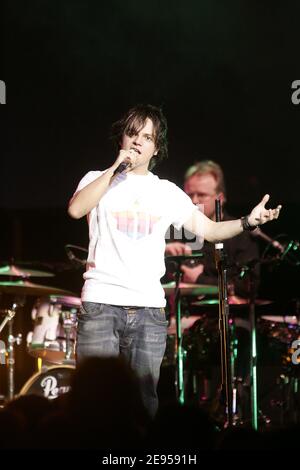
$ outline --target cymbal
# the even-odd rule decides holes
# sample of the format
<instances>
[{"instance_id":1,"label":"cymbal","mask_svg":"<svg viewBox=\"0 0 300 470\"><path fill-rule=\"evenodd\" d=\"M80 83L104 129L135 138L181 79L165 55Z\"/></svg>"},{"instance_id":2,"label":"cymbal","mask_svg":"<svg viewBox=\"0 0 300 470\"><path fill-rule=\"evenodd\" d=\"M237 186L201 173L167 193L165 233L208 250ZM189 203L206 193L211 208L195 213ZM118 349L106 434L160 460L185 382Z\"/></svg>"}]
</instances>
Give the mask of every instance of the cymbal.
<instances>
[{"instance_id":1,"label":"cymbal","mask_svg":"<svg viewBox=\"0 0 300 470\"><path fill-rule=\"evenodd\" d=\"M290 325L298 325L300 324L300 320L298 316L294 315L284 315L286 316L278 315L263 315L265 316L261 316L261 318L268 321L268 322L275 323L282 323Z\"/></svg>"},{"instance_id":2,"label":"cymbal","mask_svg":"<svg viewBox=\"0 0 300 470\"><path fill-rule=\"evenodd\" d=\"M249 305L249 299L241 297L239 297L235 295L230 295L232 296L228 296L228 304L231 305L239 306L244 305ZM217 299L205 299L197 301L196 301L191 304L194 306L214 306L219 304L219 300ZM255 305L267 305L272 303L272 301L270 300L260 299L256 299L255 301Z\"/></svg>"},{"instance_id":3,"label":"cymbal","mask_svg":"<svg viewBox=\"0 0 300 470\"><path fill-rule=\"evenodd\" d=\"M194 284L186 283L181 282L179 286L181 295L190 296L211 295L218 294L218 287L213 285L198 284ZM175 281L170 282L162 285L166 295L167 296L174 294L175 290Z\"/></svg>"},{"instance_id":4,"label":"cymbal","mask_svg":"<svg viewBox=\"0 0 300 470\"><path fill-rule=\"evenodd\" d=\"M22 268L15 265L6 265L0 267L0 275L6 276L23 277L21 278L34 277L52 277L55 275L52 273L43 271L35 270L31 270Z\"/></svg>"},{"instance_id":5,"label":"cymbal","mask_svg":"<svg viewBox=\"0 0 300 470\"><path fill-rule=\"evenodd\" d=\"M48 295L74 296L74 293L66 290L51 286L46 286L32 283L28 281L24 280L20 280L18 281L14 281L0 282L0 293L15 295L50 296Z\"/></svg>"}]
</instances>

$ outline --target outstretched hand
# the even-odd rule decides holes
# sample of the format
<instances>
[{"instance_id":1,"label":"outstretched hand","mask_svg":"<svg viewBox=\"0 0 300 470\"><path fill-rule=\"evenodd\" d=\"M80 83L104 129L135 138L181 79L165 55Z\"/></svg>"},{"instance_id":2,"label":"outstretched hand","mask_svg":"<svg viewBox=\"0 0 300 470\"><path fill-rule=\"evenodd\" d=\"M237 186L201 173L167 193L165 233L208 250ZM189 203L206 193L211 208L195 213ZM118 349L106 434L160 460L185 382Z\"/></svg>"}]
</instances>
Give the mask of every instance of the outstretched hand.
<instances>
[{"instance_id":1,"label":"outstretched hand","mask_svg":"<svg viewBox=\"0 0 300 470\"><path fill-rule=\"evenodd\" d=\"M248 218L248 221L251 226L260 225L264 224L267 222L278 218L282 207L283 206L279 205L274 209L266 209L265 206L267 202L268 202L270 198L269 194L266 194L262 199L258 205L252 210Z\"/></svg>"}]
</instances>

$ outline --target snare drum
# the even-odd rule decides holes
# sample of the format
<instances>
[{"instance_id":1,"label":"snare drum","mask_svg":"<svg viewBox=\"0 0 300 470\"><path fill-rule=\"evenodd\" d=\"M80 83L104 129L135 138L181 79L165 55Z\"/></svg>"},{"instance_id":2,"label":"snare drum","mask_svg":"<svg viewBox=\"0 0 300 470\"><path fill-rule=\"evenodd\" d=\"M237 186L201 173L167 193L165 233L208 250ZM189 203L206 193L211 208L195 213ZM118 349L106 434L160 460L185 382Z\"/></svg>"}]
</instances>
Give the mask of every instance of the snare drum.
<instances>
[{"instance_id":1,"label":"snare drum","mask_svg":"<svg viewBox=\"0 0 300 470\"><path fill-rule=\"evenodd\" d=\"M33 330L27 337L27 345L29 354L35 357L40 358L50 363L60 364L67 360L71 360L75 358L75 347L77 320L77 313L81 304L80 298L74 297L63 297L52 296L39 299L35 305L32 312L32 318L34 322Z\"/></svg>"},{"instance_id":2,"label":"snare drum","mask_svg":"<svg viewBox=\"0 0 300 470\"><path fill-rule=\"evenodd\" d=\"M55 366L49 368L45 371L34 374L25 384L20 391L20 395L27 395L32 394L42 396L51 400L55 399L64 394L70 391L71 387L71 381L75 368L74 366L66 365L59 366Z\"/></svg>"}]
</instances>

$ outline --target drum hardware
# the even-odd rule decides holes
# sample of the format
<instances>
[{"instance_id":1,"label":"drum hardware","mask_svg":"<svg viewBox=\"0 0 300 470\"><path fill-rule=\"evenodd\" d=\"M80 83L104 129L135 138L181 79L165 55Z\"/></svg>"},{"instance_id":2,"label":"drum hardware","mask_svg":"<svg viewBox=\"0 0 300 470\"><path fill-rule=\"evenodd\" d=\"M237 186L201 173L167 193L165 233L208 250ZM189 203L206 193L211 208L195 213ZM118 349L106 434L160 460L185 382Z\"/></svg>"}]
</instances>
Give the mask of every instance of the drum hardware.
<instances>
[{"instance_id":1,"label":"drum hardware","mask_svg":"<svg viewBox=\"0 0 300 470\"><path fill-rule=\"evenodd\" d=\"M263 305L265 302L268 303L268 301L259 301L256 297L256 274L255 270L256 264L260 262L260 260L253 260L241 267L241 272L240 276L242 277L246 276L248 283L248 299L247 303L250 327L250 394L251 416L252 427L256 430L258 429L258 420L260 411L258 407L257 382L257 342L256 319L256 312L255 310L257 305Z\"/></svg>"},{"instance_id":2,"label":"drum hardware","mask_svg":"<svg viewBox=\"0 0 300 470\"><path fill-rule=\"evenodd\" d=\"M7 314L6 315L4 319L0 325L0 334L1 332L8 321L12 320L14 317L16 312L15 310L17 305L15 304L13 304L13 306L11 310L6 310L3 312Z\"/></svg>"},{"instance_id":3,"label":"drum hardware","mask_svg":"<svg viewBox=\"0 0 300 470\"><path fill-rule=\"evenodd\" d=\"M299 377L289 376L288 373L283 373L276 379L276 385L279 387L280 395L279 399L276 400L272 399L270 403L272 407L280 408L280 422L281 426L290 425L299 425L299 420L300 416L299 414L300 390L300 386Z\"/></svg>"},{"instance_id":4,"label":"drum hardware","mask_svg":"<svg viewBox=\"0 0 300 470\"><path fill-rule=\"evenodd\" d=\"M87 261L88 249L85 248L80 246L70 244L66 244L68 245L65 245L65 251L70 261L78 267L78 268L86 265ZM74 252L78 251L85 254L86 256L85 258L81 258L76 256Z\"/></svg>"},{"instance_id":5,"label":"drum hardware","mask_svg":"<svg viewBox=\"0 0 300 470\"><path fill-rule=\"evenodd\" d=\"M282 372L276 380L276 384L279 389L280 395L279 399L275 400L271 400L271 405L280 408L280 421L281 425L299 425L300 419L299 407L300 405L300 371L299 366L300 362L299 355L300 333L299 310L299 305L297 300L296 306L297 310L294 316L274 317L279 320L275 323L274 321L268 321L275 328L280 328L288 329L289 334L283 335L282 333L275 337L277 341L279 341L281 345L285 345L285 350L282 355L282 364L283 368ZM292 320L294 323L283 323L281 319L288 320Z\"/></svg>"},{"instance_id":6,"label":"drum hardware","mask_svg":"<svg viewBox=\"0 0 300 470\"><path fill-rule=\"evenodd\" d=\"M53 273L42 271L23 268L12 264L8 265L2 266L0 268L0 276L5 276L22 278L35 277L52 277L56 276Z\"/></svg>"},{"instance_id":7,"label":"drum hardware","mask_svg":"<svg viewBox=\"0 0 300 470\"><path fill-rule=\"evenodd\" d=\"M198 250L194 250L189 254L187 253L183 255L166 255L165 258L165 262L169 273L175 273L177 269L177 263L180 262L182 266L183 265L190 267L194 267L201 263L201 260L204 256L202 252Z\"/></svg>"},{"instance_id":8,"label":"drum hardware","mask_svg":"<svg viewBox=\"0 0 300 470\"><path fill-rule=\"evenodd\" d=\"M32 311L32 318L34 322L33 331L28 334L27 339L27 346L29 354L46 362L52 364L73 363L75 359L75 344L76 336L77 314L79 308L81 304L80 298L69 296L53 296L39 298Z\"/></svg>"},{"instance_id":9,"label":"drum hardware","mask_svg":"<svg viewBox=\"0 0 300 470\"><path fill-rule=\"evenodd\" d=\"M228 295L227 300L228 298L228 304L234 308L235 304L236 306L245 305L249 305L249 299L247 298L241 297L234 295ZM205 306L212 306L220 304L218 299L202 299L204 300L199 300L191 303L194 306L200 306L198 307ZM255 305L259 305L258 306L271 304L272 302L271 300L263 299L255 299Z\"/></svg>"},{"instance_id":10,"label":"drum hardware","mask_svg":"<svg viewBox=\"0 0 300 470\"><path fill-rule=\"evenodd\" d=\"M7 368L8 376L8 399L11 400L14 398L15 384L14 380L15 362L14 345L20 345L22 341L22 334L18 334L17 336L13 336L13 319L16 313L18 307L23 307L25 302L24 299L20 299L13 303L11 309L8 309L5 311L6 315L0 326L0 333L8 322L8 345L6 349L8 370Z\"/></svg>"},{"instance_id":11,"label":"drum hardware","mask_svg":"<svg viewBox=\"0 0 300 470\"><path fill-rule=\"evenodd\" d=\"M51 286L48 286L37 284L32 283L26 280L19 280L15 281L5 281L0 282L0 293L6 294L13 295L37 296L38 297L50 295L65 296L75 296L74 293L66 290Z\"/></svg>"},{"instance_id":12,"label":"drum hardware","mask_svg":"<svg viewBox=\"0 0 300 470\"><path fill-rule=\"evenodd\" d=\"M39 372L35 374L25 383L20 392L20 395L33 394L37 395L42 396L51 400L55 399L64 394L69 392L71 388L71 381L73 373L74 373L75 367L71 365L62 365L58 366L53 366Z\"/></svg>"},{"instance_id":13,"label":"drum hardware","mask_svg":"<svg viewBox=\"0 0 300 470\"><path fill-rule=\"evenodd\" d=\"M296 252L300 252L299 251L300 247L300 245L298 241L290 240L287 244L280 258L281 260L285 260L290 264L291 264L295 266L299 266L300 264L299 253L298 253L298 257Z\"/></svg>"},{"instance_id":14,"label":"drum hardware","mask_svg":"<svg viewBox=\"0 0 300 470\"><path fill-rule=\"evenodd\" d=\"M269 417L265 416L262 412L259 407L257 389L257 314L256 310L260 308L260 316L263 318L261 309L265 306L271 305L273 301L256 298L256 279L257 275L255 271L256 264L271 264L277 261L277 257L256 259L252 260L243 266L240 266L240 278L245 276L248 282L248 296L247 303L243 305L231 305L231 309L235 312L235 309L247 307L248 313L248 318L250 325L250 394L251 416L251 422L254 429L258 429L258 421L268 427L271 421Z\"/></svg>"},{"instance_id":15,"label":"drum hardware","mask_svg":"<svg viewBox=\"0 0 300 470\"><path fill-rule=\"evenodd\" d=\"M182 296L191 296L195 297L207 295L218 295L218 287L213 285L195 284L180 282L176 288L176 282L172 281L162 285L163 288L167 297L175 294L177 288L178 288Z\"/></svg>"},{"instance_id":16,"label":"drum hardware","mask_svg":"<svg viewBox=\"0 0 300 470\"><path fill-rule=\"evenodd\" d=\"M185 375L185 388L186 398L204 407L211 415L214 420L223 426L226 421L226 416L224 416L224 403L221 396L221 390L217 385L220 377L211 371L220 369L220 338L218 326L218 319L206 312L199 316L193 324L183 336L183 340ZM246 418L246 411L249 404L249 385L246 383L247 379L239 376L238 363L238 349L239 341L236 332L236 323L232 316L229 320L230 340L230 364L232 380L232 425L237 426L242 426Z\"/></svg>"},{"instance_id":17,"label":"drum hardware","mask_svg":"<svg viewBox=\"0 0 300 470\"><path fill-rule=\"evenodd\" d=\"M21 333L16 336L13 335L13 320L17 310L22 308L25 304L26 296L37 296L48 295L67 296L71 297L75 294L69 291L51 286L46 286L32 283L25 279L18 279L15 281L0 281L0 294L6 294L12 297L12 307L6 311L5 310L6 315L0 326L0 332L8 322L8 335L6 352L7 356L8 388L8 399L10 400L14 398L15 392L15 383L14 379L15 369L15 361L14 346L21 344L22 338ZM23 271L17 270L11 264L9 268L5 267L4 271L1 275L14 276L18 278L20 274L35 275L42 272L38 271L31 271L31 273Z\"/></svg>"},{"instance_id":18,"label":"drum hardware","mask_svg":"<svg viewBox=\"0 0 300 470\"><path fill-rule=\"evenodd\" d=\"M173 296L173 312L170 313L175 317L176 325L176 340L175 344L176 366L176 373L175 384L177 395L177 399L181 405L185 403L184 378L184 358L185 352L182 345L181 311L181 295L203 295L203 290L201 293L201 286L197 285L182 283L183 272L181 270L181 264L194 258L203 258L203 253L195 253L197 254L174 256L170 256L165 259L172 262L175 268L173 269L175 281L165 285L163 287L167 296Z\"/></svg>"},{"instance_id":19,"label":"drum hardware","mask_svg":"<svg viewBox=\"0 0 300 470\"><path fill-rule=\"evenodd\" d=\"M70 361L72 352L71 341L71 330L73 329L74 325L74 321L72 315L71 317L71 312L67 311L68 312L62 312L62 316L63 328L65 332L66 336L66 346L65 359Z\"/></svg>"},{"instance_id":20,"label":"drum hardware","mask_svg":"<svg viewBox=\"0 0 300 470\"><path fill-rule=\"evenodd\" d=\"M300 266L300 244L298 240L290 240L287 234L279 234L273 239L268 236L259 229L250 233L254 236L257 231L257 235L266 240L268 244L264 251L262 255L262 259L268 259L268 254L272 248L276 250L276 255L270 261L285 262L292 266Z\"/></svg>"}]
</instances>

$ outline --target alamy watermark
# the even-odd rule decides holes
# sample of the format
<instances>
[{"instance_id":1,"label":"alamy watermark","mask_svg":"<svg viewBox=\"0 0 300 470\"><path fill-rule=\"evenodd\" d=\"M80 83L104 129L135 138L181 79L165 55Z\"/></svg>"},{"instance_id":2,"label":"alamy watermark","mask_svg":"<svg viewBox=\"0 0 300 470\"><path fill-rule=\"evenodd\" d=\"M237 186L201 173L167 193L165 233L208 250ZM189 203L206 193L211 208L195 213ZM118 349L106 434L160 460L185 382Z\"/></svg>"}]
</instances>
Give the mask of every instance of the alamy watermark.
<instances>
[{"instance_id":1,"label":"alamy watermark","mask_svg":"<svg viewBox=\"0 0 300 470\"><path fill-rule=\"evenodd\" d=\"M293 364L295 365L299 365L300 361L299 357L300 355L300 339L299 339L292 341L292 350L294 350L292 354L292 358L291 359Z\"/></svg>"},{"instance_id":2,"label":"alamy watermark","mask_svg":"<svg viewBox=\"0 0 300 470\"><path fill-rule=\"evenodd\" d=\"M191 250L200 250L203 248L204 238L203 222L203 218L197 216L197 210L194 215L194 212L189 220L189 224L184 226L180 229L172 231L173 230L170 226L165 235L165 240L168 242L178 242L183 243L188 245ZM204 204L196 204L195 208L197 207L198 211L204 213Z\"/></svg>"},{"instance_id":3,"label":"alamy watermark","mask_svg":"<svg viewBox=\"0 0 300 470\"><path fill-rule=\"evenodd\" d=\"M299 105L300 103L300 80L294 80L292 83L291 87L293 91L291 96L291 100L294 105Z\"/></svg>"},{"instance_id":4,"label":"alamy watermark","mask_svg":"<svg viewBox=\"0 0 300 470\"><path fill-rule=\"evenodd\" d=\"M2 80L0 80L0 104L6 104L6 85L4 81Z\"/></svg>"}]
</instances>

